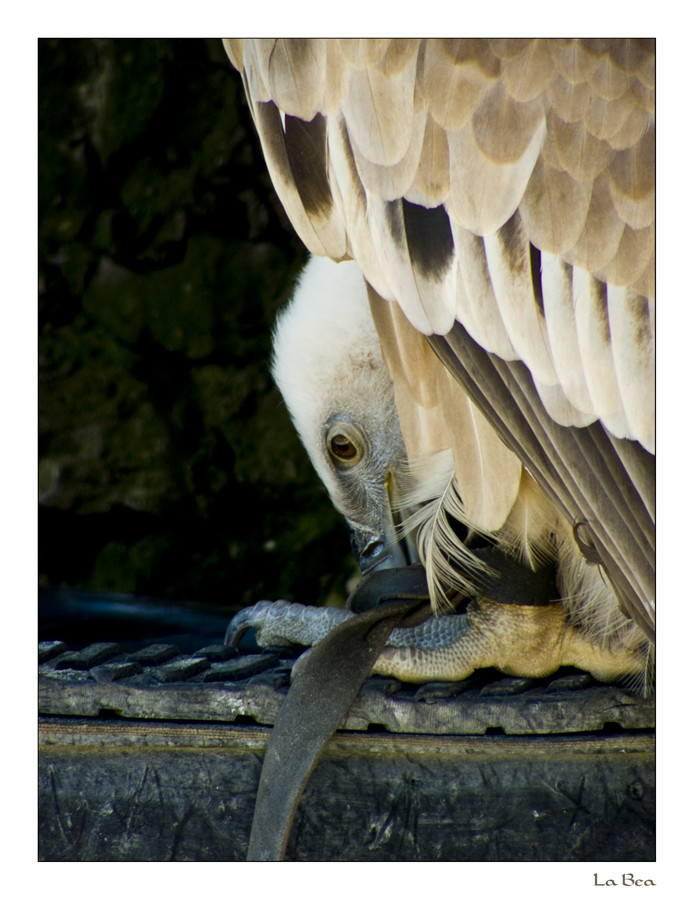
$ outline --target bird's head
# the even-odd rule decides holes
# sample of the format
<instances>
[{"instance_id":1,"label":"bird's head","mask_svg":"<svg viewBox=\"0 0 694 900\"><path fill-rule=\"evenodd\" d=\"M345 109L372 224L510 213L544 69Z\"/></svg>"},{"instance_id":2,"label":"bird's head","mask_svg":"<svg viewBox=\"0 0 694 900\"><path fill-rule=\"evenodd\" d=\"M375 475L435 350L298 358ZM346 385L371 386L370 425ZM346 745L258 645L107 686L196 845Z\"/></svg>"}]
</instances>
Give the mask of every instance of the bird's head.
<instances>
[{"instance_id":1,"label":"bird's head","mask_svg":"<svg viewBox=\"0 0 694 900\"><path fill-rule=\"evenodd\" d=\"M293 299L278 319L274 334L273 375L287 405L299 435L335 507L345 516L351 532L352 545L363 572L405 564L405 556L397 540L391 510L393 482L406 457L394 401L392 382L385 366L370 309L363 277L357 265L350 261L336 263L327 258L312 257L300 278Z\"/></svg>"}]
</instances>

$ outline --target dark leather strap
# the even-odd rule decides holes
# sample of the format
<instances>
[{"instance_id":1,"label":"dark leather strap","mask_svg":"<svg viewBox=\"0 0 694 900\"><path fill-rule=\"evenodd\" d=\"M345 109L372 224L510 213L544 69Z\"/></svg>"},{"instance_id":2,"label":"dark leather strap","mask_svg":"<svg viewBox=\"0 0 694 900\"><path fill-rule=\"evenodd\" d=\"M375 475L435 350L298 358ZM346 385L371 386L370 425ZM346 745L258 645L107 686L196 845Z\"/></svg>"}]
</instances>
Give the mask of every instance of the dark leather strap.
<instances>
[{"instance_id":1,"label":"dark leather strap","mask_svg":"<svg viewBox=\"0 0 694 900\"><path fill-rule=\"evenodd\" d=\"M425 600L429 597L426 571L422 565L416 564L406 567L388 568L375 571L365 576L346 601L346 607L356 613L361 613L393 600Z\"/></svg>"},{"instance_id":2,"label":"dark leather strap","mask_svg":"<svg viewBox=\"0 0 694 900\"><path fill-rule=\"evenodd\" d=\"M471 551L492 570L493 574L487 579L480 577L480 595L498 603L522 606L546 606L560 597L555 581L556 573L554 561L533 571L520 561L505 553L497 547L488 546L474 549Z\"/></svg>"},{"instance_id":3,"label":"dark leather strap","mask_svg":"<svg viewBox=\"0 0 694 900\"><path fill-rule=\"evenodd\" d=\"M283 859L296 808L305 785L325 744L342 720L372 668L393 628L416 625L431 615L423 570L418 566L399 570L389 570L387 595L392 597L394 586L409 599L387 602L367 610L340 624L315 646L298 673L281 708L269 739L261 773L247 856L248 861L270 861ZM382 578L365 577L350 599L360 606L360 593L372 600Z\"/></svg>"}]
</instances>

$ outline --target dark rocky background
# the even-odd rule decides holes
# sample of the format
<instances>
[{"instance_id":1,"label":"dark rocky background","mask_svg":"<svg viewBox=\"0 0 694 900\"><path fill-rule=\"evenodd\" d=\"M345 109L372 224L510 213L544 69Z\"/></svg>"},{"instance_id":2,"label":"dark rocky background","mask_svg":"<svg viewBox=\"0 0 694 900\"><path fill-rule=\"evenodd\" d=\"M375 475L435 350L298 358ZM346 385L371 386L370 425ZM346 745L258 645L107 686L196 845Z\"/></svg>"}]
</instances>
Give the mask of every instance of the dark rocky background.
<instances>
[{"instance_id":1,"label":"dark rocky background","mask_svg":"<svg viewBox=\"0 0 694 900\"><path fill-rule=\"evenodd\" d=\"M284 596L312 604L344 596L346 581L353 571L344 524L331 506L298 441L268 370L271 327L306 256L271 188L237 75L217 40L40 40L39 45L39 584L147 595L231 607Z\"/></svg>"}]
</instances>

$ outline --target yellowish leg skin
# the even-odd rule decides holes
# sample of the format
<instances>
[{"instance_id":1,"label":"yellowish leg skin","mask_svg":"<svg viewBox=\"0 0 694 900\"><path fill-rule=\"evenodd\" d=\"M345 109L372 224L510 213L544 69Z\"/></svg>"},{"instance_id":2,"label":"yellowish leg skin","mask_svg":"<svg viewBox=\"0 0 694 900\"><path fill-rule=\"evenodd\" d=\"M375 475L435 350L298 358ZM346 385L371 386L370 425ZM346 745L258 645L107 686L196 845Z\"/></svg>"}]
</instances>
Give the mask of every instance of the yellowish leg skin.
<instances>
[{"instance_id":1,"label":"yellowish leg skin","mask_svg":"<svg viewBox=\"0 0 694 900\"><path fill-rule=\"evenodd\" d=\"M513 606L480 598L472 601L466 609L471 628L455 642L435 650L424 650L420 648L387 647L380 655L373 670L377 674L396 677L404 681L416 683L463 680L478 668L492 667L506 674L521 677L543 677L553 673L561 666L573 666L588 672L601 681L611 681L621 676L640 674L644 668L644 657L640 650L618 648L614 651L591 642L579 631L567 624L561 604L557 602L547 606Z\"/></svg>"}]
</instances>

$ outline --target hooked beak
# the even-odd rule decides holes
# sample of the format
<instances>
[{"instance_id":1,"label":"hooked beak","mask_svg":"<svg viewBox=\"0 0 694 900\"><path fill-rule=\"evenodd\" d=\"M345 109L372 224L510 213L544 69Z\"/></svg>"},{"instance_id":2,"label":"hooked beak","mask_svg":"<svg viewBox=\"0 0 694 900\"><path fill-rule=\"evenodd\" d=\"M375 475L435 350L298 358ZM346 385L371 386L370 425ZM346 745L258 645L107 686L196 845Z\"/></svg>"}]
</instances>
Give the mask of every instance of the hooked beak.
<instances>
[{"instance_id":1,"label":"hooked beak","mask_svg":"<svg viewBox=\"0 0 694 900\"><path fill-rule=\"evenodd\" d=\"M386 502L381 514L381 520L377 529L362 526L348 520L352 550L358 562L362 575L381 569L404 567L420 561L412 538L398 538L397 527L400 523L401 517L393 501L392 478L390 472L386 482Z\"/></svg>"},{"instance_id":2,"label":"hooked beak","mask_svg":"<svg viewBox=\"0 0 694 900\"><path fill-rule=\"evenodd\" d=\"M351 548L363 574L382 569L400 567L407 565L406 557L402 547L397 541L392 523L386 523L384 527L377 531L361 527L349 522Z\"/></svg>"}]
</instances>

